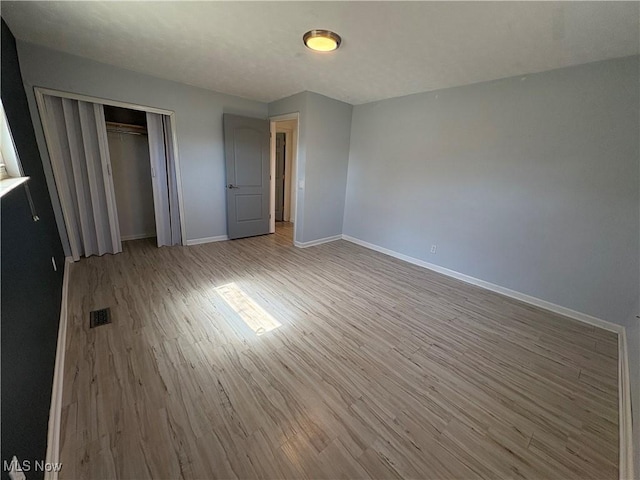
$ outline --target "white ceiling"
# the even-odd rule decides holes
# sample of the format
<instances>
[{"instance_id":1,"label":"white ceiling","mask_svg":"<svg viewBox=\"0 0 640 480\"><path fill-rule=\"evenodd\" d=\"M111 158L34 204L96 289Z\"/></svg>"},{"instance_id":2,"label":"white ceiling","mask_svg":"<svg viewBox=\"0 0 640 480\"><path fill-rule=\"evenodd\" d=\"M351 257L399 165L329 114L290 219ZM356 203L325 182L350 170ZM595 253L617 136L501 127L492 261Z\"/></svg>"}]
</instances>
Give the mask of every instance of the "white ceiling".
<instances>
[{"instance_id":1,"label":"white ceiling","mask_svg":"<svg viewBox=\"0 0 640 480\"><path fill-rule=\"evenodd\" d=\"M353 104L540 71L639 53L639 3L631 2L217 2L2 2L2 15L17 38L117 66L221 92L266 102L270 102L307 89ZM315 54L304 47L301 35L313 28L332 29L344 37L340 50L329 54Z\"/></svg>"}]
</instances>

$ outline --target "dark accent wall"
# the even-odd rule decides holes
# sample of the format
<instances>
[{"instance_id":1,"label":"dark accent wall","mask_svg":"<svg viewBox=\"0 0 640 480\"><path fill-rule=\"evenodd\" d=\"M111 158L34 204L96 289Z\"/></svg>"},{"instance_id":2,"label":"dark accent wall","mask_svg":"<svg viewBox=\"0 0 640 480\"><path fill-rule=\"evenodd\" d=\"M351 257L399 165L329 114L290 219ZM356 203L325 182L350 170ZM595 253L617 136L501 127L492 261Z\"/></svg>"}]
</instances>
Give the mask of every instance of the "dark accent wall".
<instances>
[{"instance_id":1,"label":"dark accent wall","mask_svg":"<svg viewBox=\"0 0 640 480\"><path fill-rule=\"evenodd\" d=\"M64 265L64 256L45 179L21 76L14 37L2 19L1 48L1 97L25 175L32 177L28 183L39 221L35 222L32 218L24 186L17 188L1 199L1 332L1 453L3 462L16 455L21 462L28 460L33 465L36 460L44 460L46 451L48 424L56 349ZM32 471L26 473L28 479L43 478L43 473ZM57 273L53 270L52 256L58 265Z\"/></svg>"}]
</instances>

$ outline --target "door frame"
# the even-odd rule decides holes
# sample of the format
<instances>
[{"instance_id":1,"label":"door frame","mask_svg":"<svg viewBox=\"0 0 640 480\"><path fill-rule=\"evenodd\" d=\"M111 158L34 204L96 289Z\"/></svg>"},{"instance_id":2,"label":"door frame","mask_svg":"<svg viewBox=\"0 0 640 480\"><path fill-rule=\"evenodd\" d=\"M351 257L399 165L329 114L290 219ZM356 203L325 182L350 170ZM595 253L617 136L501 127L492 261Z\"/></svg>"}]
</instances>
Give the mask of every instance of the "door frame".
<instances>
[{"instance_id":1,"label":"door frame","mask_svg":"<svg viewBox=\"0 0 640 480\"><path fill-rule=\"evenodd\" d=\"M286 152L287 146L288 136L286 132L280 128L276 127L276 155L277 153L277 145L278 135L282 135L283 143L283 173L284 179L282 187L282 220L284 223L286 217L284 213L287 213L287 199L288 201L287 183L289 179L287 166L288 160L288 152ZM277 203L278 197L277 193L278 189L278 184L276 181L276 201L275 210L277 213ZM278 158L276 158L276 178L278 175ZM276 224L278 222L276 214Z\"/></svg>"},{"instance_id":2,"label":"door frame","mask_svg":"<svg viewBox=\"0 0 640 480\"><path fill-rule=\"evenodd\" d=\"M184 207L182 181L177 136L177 127L176 116L174 111L124 102L68 92L35 86L34 91L39 115L45 138L52 138L50 130L47 122L43 121L44 107L44 95L56 96L58 97L124 108L152 113L169 116L171 123L173 149L175 160L175 171L178 188L178 208L180 213L181 235L181 241L183 246L187 246L186 233L186 224L184 212Z\"/></svg>"},{"instance_id":3,"label":"door frame","mask_svg":"<svg viewBox=\"0 0 640 480\"><path fill-rule=\"evenodd\" d=\"M295 206L295 214L293 219L294 227L294 233L293 242L295 243L297 236L297 231L299 220L301 213L298 208L299 202L298 175L299 141L299 129L300 131L299 111L293 113L285 114L269 117L270 123L271 140L270 145L270 233L275 233L275 183L276 161L276 122L291 120L295 120L295 126L292 131L291 139L286 134L286 141L288 145L290 139L294 144L291 149L292 157L290 162L292 174L289 179L290 183L290 195L292 199L295 198L294 202Z\"/></svg>"},{"instance_id":4,"label":"door frame","mask_svg":"<svg viewBox=\"0 0 640 480\"><path fill-rule=\"evenodd\" d=\"M284 167L285 171L284 199L283 212L283 221L291 222L295 214L295 199L292 200L293 191L292 184L292 180L295 175L292 162L293 156L292 142L294 141L293 129L280 127L276 124L276 133L283 133L285 136L285 163ZM292 204L294 207L293 209L294 215L291 215L292 209Z\"/></svg>"}]
</instances>

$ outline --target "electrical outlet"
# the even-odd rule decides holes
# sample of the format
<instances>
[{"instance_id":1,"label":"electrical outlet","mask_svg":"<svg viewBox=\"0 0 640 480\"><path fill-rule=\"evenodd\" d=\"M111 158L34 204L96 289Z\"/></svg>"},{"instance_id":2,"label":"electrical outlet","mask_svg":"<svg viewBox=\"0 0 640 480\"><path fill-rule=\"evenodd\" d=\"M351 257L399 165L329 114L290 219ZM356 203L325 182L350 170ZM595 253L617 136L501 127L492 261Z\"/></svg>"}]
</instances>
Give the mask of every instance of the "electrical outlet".
<instances>
[{"instance_id":1,"label":"electrical outlet","mask_svg":"<svg viewBox=\"0 0 640 480\"><path fill-rule=\"evenodd\" d=\"M435 254L437 249L437 245L431 245L430 253L433 254Z\"/></svg>"}]
</instances>

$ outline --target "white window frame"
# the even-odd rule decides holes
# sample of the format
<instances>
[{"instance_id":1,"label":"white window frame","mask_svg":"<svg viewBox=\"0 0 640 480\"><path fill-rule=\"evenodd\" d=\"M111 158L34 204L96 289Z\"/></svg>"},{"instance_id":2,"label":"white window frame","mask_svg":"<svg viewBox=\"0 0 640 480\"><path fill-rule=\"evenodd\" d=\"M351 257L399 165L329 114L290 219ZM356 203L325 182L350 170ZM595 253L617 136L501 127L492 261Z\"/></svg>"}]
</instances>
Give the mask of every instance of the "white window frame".
<instances>
[{"instance_id":1,"label":"white window frame","mask_svg":"<svg viewBox=\"0 0 640 480\"><path fill-rule=\"evenodd\" d=\"M0 180L0 198L18 186L26 182L29 179L24 174L17 150L13 138L10 127L1 99L0 100L0 164L4 166L2 178Z\"/></svg>"}]
</instances>

